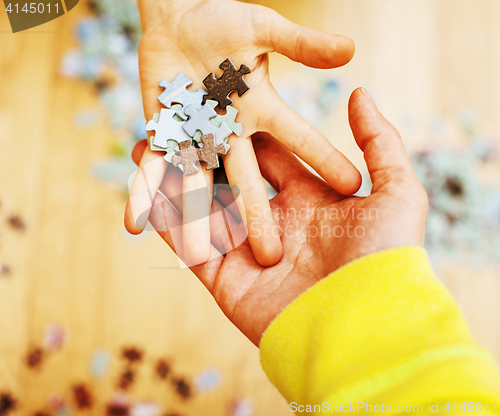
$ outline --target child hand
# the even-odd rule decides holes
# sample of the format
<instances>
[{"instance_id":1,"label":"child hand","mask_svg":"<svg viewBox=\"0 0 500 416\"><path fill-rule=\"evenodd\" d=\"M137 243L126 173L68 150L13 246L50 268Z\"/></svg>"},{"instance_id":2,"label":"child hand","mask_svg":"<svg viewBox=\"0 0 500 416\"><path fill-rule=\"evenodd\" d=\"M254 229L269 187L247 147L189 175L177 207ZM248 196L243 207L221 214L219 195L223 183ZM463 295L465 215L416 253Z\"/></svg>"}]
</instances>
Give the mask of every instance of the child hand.
<instances>
[{"instance_id":1,"label":"child hand","mask_svg":"<svg viewBox=\"0 0 500 416\"><path fill-rule=\"evenodd\" d=\"M307 170L288 149L267 134L256 134L253 139L258 161L264 177L278 190L278 195L271 200L271 207L283 233L284 256L279 263L271 267L263 267L255 261L247 242L224 256L217 255L217 248L223 245L222 240L227 233L225 224L212 221L212 261L190 268L212 294L224 313L251 341L258 345L262 334L273 319L291 302L316 282L346 264L358 258L387 249L406 246L421 246L423 242L427 209L427 196L416 176L398 133L376 108L371 98L357 89L352 95L349 104L349 119L356 143L363 152L373 184L372 194L365 198L344 196ZM158 193L149 219L163 239L173 248L172 240L177 238L175 229L168 229L165 219L171 224L179 220L180 214ZM162 192L168 195L171 187L180 186L174 172L169 169L168 178L162 185ZM135 146L133 158L138 162L145 143ZM238 225L230 224L232 232L238 233ZM182 258L182 250L176 253Z\"/></svg>"},{"instance_id":2,"label":"child hand","mask_svg":"<svg viewBox=\"0 0 500 416\"><path fill-rule=\"evenodd\" d=\"M193 91L202 85L201 81L212 71L219 77L218 65L230 56L237 68L244 63L253 71L244 78L251 88L242 98L232 93L233 106L239 110L236 122L243 123L243 134L239 137L231 135L228 142L231 147L224 161L229 184L239 187L244 205L239 207L247 228L249 244L258 263L265 266L273 265L281 259L283 252L278 230L270 212L270 206L250 137L258 131L268 132L285 147L313 167L333 189L344 195L350 195L360 187L361 176L354 166L318 131L287 106L281 99L269 81L267 53L276 51L295 61L317 68L333 68L346 64L353 56L354 46L350 39L294 24L268 8L229 0L209 0L186 2L144 2L140 5L144 31L139 50L140 73L145 115L148 120L163 107L156 99L161 92L158 82L165 77L171 82L180 71L191 79ZM153 199L163 179L168 164L161 153L146 149L140 163L142 169L133 184L126 211L125 224L128 231L135 234L140 233L146 225ZM204 263L210 258L210 227L208 217L183 226L184 257L190 264ZM196 174L183 178L182 193L212 184L212 172L203 168Z\"/></svg>"}]
</instances>

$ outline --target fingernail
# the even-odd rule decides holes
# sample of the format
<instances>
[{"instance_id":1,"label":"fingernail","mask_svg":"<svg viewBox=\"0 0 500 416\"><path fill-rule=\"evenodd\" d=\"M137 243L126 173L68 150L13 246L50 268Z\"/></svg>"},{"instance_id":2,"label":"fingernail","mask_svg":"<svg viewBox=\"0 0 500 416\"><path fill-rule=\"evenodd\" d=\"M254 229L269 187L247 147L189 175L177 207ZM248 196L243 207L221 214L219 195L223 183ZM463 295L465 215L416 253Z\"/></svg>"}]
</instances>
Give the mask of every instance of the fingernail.
<instances>
[{"instance_id":1,"label":"fingernail","mask_svg":"<svg viewBox=\"0 0 500 416\"><path fill-rule=\"evenodd\" d=\"M368 97L371 98L371 97L367 90L363 87L362 88L361 86L360 91Z\"/></svg>"},{"instance_id":2,"label":"fingernail","mask_svg":"<svg viewBox=\"0 0 500 416\"><path fill-rule=\"evenodd\" d=\"M368 97L374 105L376 105L373 99L366 89L363 86L362 88L361 86L360 91Z\"/></svg>"}]
</instances>

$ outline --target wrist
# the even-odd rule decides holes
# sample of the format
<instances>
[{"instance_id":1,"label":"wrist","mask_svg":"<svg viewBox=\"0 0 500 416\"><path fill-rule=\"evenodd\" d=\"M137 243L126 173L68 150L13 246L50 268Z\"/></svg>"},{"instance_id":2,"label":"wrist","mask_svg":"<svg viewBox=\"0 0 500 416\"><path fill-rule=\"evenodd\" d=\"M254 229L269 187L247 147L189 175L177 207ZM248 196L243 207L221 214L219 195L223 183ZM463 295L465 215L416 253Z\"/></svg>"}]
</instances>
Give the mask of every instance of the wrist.
<instances>
[{"instance_id":1,"label":"wrist","mask_svg":"<svg viewBox=\"0 0 500 416\"><path fill-rule=\"evenodd\" d=\"M158 25L170 16L182 10L188 9L207 0L138 0L138 6L140 14L142 30L144 34L152 28Z\"/></svg>"}]
</instances>

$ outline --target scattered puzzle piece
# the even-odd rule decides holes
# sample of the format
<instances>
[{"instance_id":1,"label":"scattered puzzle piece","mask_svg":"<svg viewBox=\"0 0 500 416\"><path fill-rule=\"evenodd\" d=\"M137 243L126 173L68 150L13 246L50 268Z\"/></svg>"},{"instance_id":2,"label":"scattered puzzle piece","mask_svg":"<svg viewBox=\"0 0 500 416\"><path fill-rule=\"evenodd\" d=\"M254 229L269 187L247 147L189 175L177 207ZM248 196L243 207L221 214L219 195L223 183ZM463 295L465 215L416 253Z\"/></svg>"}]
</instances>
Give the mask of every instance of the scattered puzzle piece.
<instances>
[{"instance_id":1,"label":"scattered puzzle piece","mask_svg":"<svg viewBox=\"0 0 500 416\"><path fill-rule=\"evenodd\" d=\"M204 147L196 149L198 154L199 160L203 161L207 163L206 169L213 169L219 167L219 163L218 156L226 155L229 148L229 145L222 143L216 146L215 143L215 138L214 134L210 134L200 137Z\"/></svg>"},{"instance_id":2,"label":"scattered puzzle piece","mask_svg":"<svg viewBox=\"0 0 500 416\"><path fill-rule=\"evenodd\" d=\"M104 377L109 366L110 356L109 352L102 350L96 350L93 354L91 360L91 374L92 376L100 378Z\"/></svg>"},{"instance_id":3,"label":"scattered puzzle piece","mask_svg":"<svg viewBox=\"0 0 500 416\"><path fill-rule=\"evenodd\" d=\"M120 376L118 382L117 387L122 390L126 391L127 390L135 383L136 379L136 374L135 370L131 369L125 369Z\"/></svg>"},{"instance_id":4,"label":"scattered puzzle piece","mask_svg":"<svg viewBox=\"0 0 500 416\"><path fill-rule=\"evenodd\" d=\"M129 362L129 363L140 362L142 359L144 354L142 350L134 346L129 346L131 347L124 347L122 350L122 358Z\"/></svg>"},{"instance_id":5,"label":"scattered puzzle piece","mask_svg":"<svg viewBox=\"0 0 500 416\"><path fill-rule=\"evenodd\" d=\"M7 415L11 412L15 411L17 407L18 403L17 401L10 393L6 392L1 392L0 395L0 415Z\"/></svg>"},{"instance_id":6,"label":"scattered puzzle piece","mask_svg":"<svg viewBox=\"0 0 500 416\"><path fill-rule=\"evenodd\" d=\"M219 370L214 368L210 368L202 372L195 378L194 383L198 392L205 392L214 388L221 383L222 377Z\"/></svg>"},{"instance_id":7,"label":"scattered puzzle piece","mask_svg":"<svg viewBox=\"0 0 500 416\"><path fill-rule=\"evenodd\" d=\"M195 163L199 160L198 155L197 149L191 146L191 139L188 141L184 141L179 143L179 147L180 155L175 154L172 158L172 164L177 167L177 166L182 165L182 169L185 176L193 174L199 171L198 170Z\"/></svg>"},{"instance_id":8,"label":"scattered puzzle piece","mask_svg":"<svg viewBox=\"0 0 500 416\"><path fill-rule=\"evenodd\" d=\"M54 350L61 349L64 345L66 338L66 332L63 326L57 325L53 325L51 324L46 327L44 342L44 345L47 350Z\"/></svg>"},{"instance_id":9,"label":"scattered puzzle piece","mask_svg":"<svg viewBox=\"0 0 500 416\"><path fill-rule=\"evenodd\" d=\"M231 106L227 106L225 115L221 115L217 114L214 118L209 119L209 121L212 125L216 127L220 127L223 122L238 136L242 135L243 129L242 124L234 122L237 114L238 114L238 110ZM195 141L199 142L202 135L201 131L196 131L193 137ZM218 103L213 100L208 100L207 103L209 106L215 109ZM220 144L216 136L216 145ZM223 140L227 143L227 138Z\"/></svg>"},{"instance_id":10,"label":"scattered puzzle piece","mask_svg":"<svg viewBox=\"0 0 500 416\"><path fill-rule=\"evenodd\" d=\"M183 111L187 106L192 105L198 109L201 107L203 98L207 92L201 87L195 92L191 92L185 88L192 84L192 82L189 78L181 73L179 73L171 84L166 77L160 81L159 86L165 88L164 92L157 99L164 105L169 108L171 108L173 103L181 104L182 106L176 109L176 113L180 118L184 120L187 118Z\"/></svg>"},{"instance_id":11,"label":"scattered puzzle piece","mask_svg":"<svg viewBox=\"0 0 500 416\"><path fill-rule=\"evenodd\" d=\"M209 120L215 127L220 127L223 122L238 136L242 135L243 128L241 123L236 123L235 119L238 113L237 109L231 106L227 106L226 110L226 114L222 115L217 114L216 118ZM207 103L215 109L217 102L210 100Z\"/></svg>"},{"instance_id":12,"label":"scattered puzzle piece","mask_svg":"<svg viewBox=\"0 0 500 416\"><path fill-rule=\"evenodd\" d=\"M185 109L185 113L189 116L189 120L183 124L183 129L189 136L193 137L197 131L200 131L202 135L215 134L215 142L218 144L222 143L232 132L232 131L225 123L221 122L220 127L216 127L209 122L210 119L214 118L218 115L210 105L204 105L198 112L193 106L189 106Z\"/></svg>"},{"instance_id":13,"label":"scattered puzzle piece","mask_svg":"<svg viewBox=\"0 0 500 416\"><path fill-rule=\"evenodd\" d=\"M146 126L147 131L155 130L155 134L154 145L159 147L163 150L167 148L167 143L168 139L180 142L191 139L182 128L184 123L174 120L173 117L175 113L175 110L169 109L162 109L158 117L154 116L153 119L148 122Z\"/></svg>"},{"instance_id":14,"label":"scattered puzzle piece","mask_svg":"<svg viewBox=\"0 0 500 416\"><path fill-rule=\"evenodd\" d=\"M36 369L40 367L45 357L45 353L43 349L40 347L37 346L30 348L26 357L26 365L30 368L32 369Z\"/></svg>"},{"instance_id":15,"label":"scattered puzzle piece","mask_svg":"<svg viewBox=\"0 0 500 416\"><path fill-rule=\"evenodd\" d=\"M71 412L71 410L65 399L59 394L53 393L48 397L47 402L49 409L53 411L55 415L60 416L68 416Z\"/></svg>"},{"instance_id":16,"label":"scattered puzzle piece","mask_svg":"<svg viewBox=\"0 0 500 416\"><path fill-rule=\"evenodd\" d=\"M189 399L192 395L192 391L191 386L188 382L188 381L183 378L175 378L171 380L171 381L174 387L175 387L175 391L180 397L182 400Z\"/></svg>"},{"instance_id":17,"label":"scattered puzzle piece","mask_svg":"<svg viewBox=\"0 0 500 416\"><path fill-rule=\"evenodd\" d=\"M178 145L178 144L175 140L171 139L167 140L167 146L166 148L162 148L154 144L154 136L150 137L151 143L151 150L156 151L166 151L166 155L164 156L165 160L167 160L170 164L172 158L175 154L175 152L179 150Z\"/></svg>"},{"instance_id":18,"label":"scattered puzzle piece","mask_svg":"<svg viewBox=\"0 0 500 416\"><path fill-rule=\"evenodd\" d=\"M93 405L94 399L93 401L93 396L87 385L81 383L73 386L73 398L77 408L80 410L87 409L91 409Z\"/></svg>"},{"instance_id":19,"label":"scattered puzzle piece","mask_svg":"<svg viewBox=\"0 0 500 416\"><path fill-rule=\"evenodd\" d=\"M216 117L217 114L213 108L205 104L198 112L194 106L188 106L185 110L185 114L189 116L189 119L183 124L183 128L186 133L191 137L193 137L196 130L200 130L204 134L209 134L213 132L214 128L209 122L209 119Z\"/></svg>"},{"instance_id":20,"label":"scattered puzzle piece","mask_svg":"<svg viewBox=\"0 0 500 416\"><path fill-rule=\"evenodd\" d=\"M151 402L143 402L141 403L137 403L132 405L130 412L131 416L156 416L160 415L161 411L160 407L157 403Z\"/></svg>"},{"instance_id":21,"label":"scattered puzzle piece","mask_svg":"<svg viewBox=\"0 0 500 416\"><path fill-rule=\"evenodd\" d=\"M170 373L171 371L171 367L167 360L163 359L159 359L155 367L155 371L159 378L162 379L166 379Z\"/></svg>"},{"instance_id":22,"label":"scattered puzzle piece","mask_svg":"<svg viewBox=\"0 0 500 416\"><path fill-rule=\"evenodd\" d=\"M224 71L224 75L217 79L212 72L203 80L203 83L209 91L208 94L203 96L202 104L205 104L208 99L217 101L219 103L219 107L223 110L233 102L228 97L230 93L236 90L240 98L249 88L248 84L243 80L243 75L251 73L251 70L245 65L241 65L238 71L232 62L229 58L222 62L218 67Z\"/></svg>"},{"instance_id":23,"label":"scattered puzzle piece","mask_svg":"<svg viewBox=\"0 0 500 416\"><path fill-rule=\"evenodd\" d=\"M254 403L248 399L242 399L244 400L235 401L231 409L231 415L234 416L250 416L254 415Z\"/></svg>"},{"instance_id":24,"label":"scattered puzzle piece","mask_svg":"<svg viewBox=\"0 0 500 416\"><path fill-rule=\"evenodd\" d=\"M179 110L183 108L183 105L179 104L174 104L170 106L170 109L172 109L176 111L176 113L173 117L174 120L181 122L185 121L186 115L185 117L183 112L183 118L178 115ZM201 102L198 106L198 108L201 108Z\"/></svg>"}]
</instances>

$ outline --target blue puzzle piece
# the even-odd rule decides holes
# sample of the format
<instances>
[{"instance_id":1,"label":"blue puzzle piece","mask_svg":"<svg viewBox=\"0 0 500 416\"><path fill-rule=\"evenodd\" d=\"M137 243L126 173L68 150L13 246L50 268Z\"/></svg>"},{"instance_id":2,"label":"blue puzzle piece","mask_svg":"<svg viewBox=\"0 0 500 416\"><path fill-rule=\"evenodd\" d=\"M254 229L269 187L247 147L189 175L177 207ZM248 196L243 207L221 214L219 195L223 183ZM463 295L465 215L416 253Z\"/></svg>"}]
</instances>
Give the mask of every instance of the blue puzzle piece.
<instances>
[{"instance_id":1,"label":"blue puzzle piece","mask_svg":"<svg viewBox=\"0 0 500 416\"><path fill-rule=\"evenodd\" d=\"M210 105L205 105L198 111L191 105L185 108L185 114L191 117L183 124L183 128L188 135L192 137L199 131L204 135L213 134L215 135L215 144L216 146L222 143L232 132L232 131L223 121L218 128L208 121L218 115ZM200 141L201 136L199 136L197 141Z\"/></svg>"},{"instance_id":2,"label":"blue puzzle piece","mask_svg":"<svg viewBox=\"0 0 500 416\"><path fill-rule=\"evenodd\" d=\"M197 92L191 92L185 88L193 83L187 76L179 73L171 84L166 77L160 81L159 86L165 88L164 92L157 99L164 105L169 108L171 108L173 103L182 104L182 107L177 109L176 113L181 119L185 120L187 117L184 112L184 110L187 106L192 105L197 109L201 109L203 98L203 96L207 94L207 91L200 87Z\"/></svg>"},{"instance_id":3,"label":"blue puzzle piece","mask_svg":"<svg viewBox=\"0 0 500 416\"><path fill-rule=\"evenodd\" d=\"M163 150L167 149L167 140L174 140L177 142L187 141L192 139L182 128L185 123L174 120L173 117L175 113L175 110L169 109L161 109L159 117L154 116L152 120L147 123L146 128L147 131L155 130L155 137L153 143L154 145L159 147Z\"/></svg>"}]
</instances>

